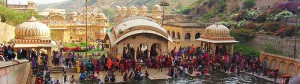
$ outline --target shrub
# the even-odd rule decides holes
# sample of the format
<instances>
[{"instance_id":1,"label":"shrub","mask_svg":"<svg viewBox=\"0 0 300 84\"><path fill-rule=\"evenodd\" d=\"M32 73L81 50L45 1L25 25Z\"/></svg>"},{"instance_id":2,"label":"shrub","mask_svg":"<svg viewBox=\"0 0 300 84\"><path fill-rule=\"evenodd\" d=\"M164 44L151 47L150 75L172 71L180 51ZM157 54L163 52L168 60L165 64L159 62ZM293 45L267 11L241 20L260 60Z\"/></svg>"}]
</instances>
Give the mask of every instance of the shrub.
<instances>
[{"instance_id":1,"label":"shrub","mask_svg":"<svg viewBox=\"0 0 300 84\"><path fill-rule=\"evenodd\" d=\"M244 0L243 3L243 9L249 9L255 6L256 5L255 0Z\"/></svg>"},{"instance_id":2,"label":"shrub","mask_svg":"<svg viewBox=\"0 0 300 84\"><path fill-rule=\"evenodd\" d=\"M294 14L289 11L285 10L275 15L273 19L276 21L281 21L283 19L287 18L294 17Z\"/></svg>"},{"instance_id":3,"label":"shrub","mask_svg":"<svg viewBox=\"0 0 300 84\"><path fill-rule=\"evenodd\" d=\"M248 20L252 20L256 18L257 18L258 14L259 16L259 11L255 10L247 10L246 12L245 19Z\"/></svg>"},{"instance_id":4,"label":"shrub","mask_svg":"<svg viewBox=\"0 0 300 84\"><path fill-rule=\"evenodd\" d=\"M235 29L231 30L230 35L236 38L236 40L240 41L242 43L247 42L251 40L255 37L255 34L253 30L247 29L241 28L243 29Z\"/></svg>"},{"instance_id":5,"label":"shrub","mask_svg":"<svg viewBox=\"0 0 300 84\"><path fill-rule=\"evenodd\" d=\"M283 38L287 36L291 36L295 33L294 32L295 29L293 28L296 28L290 25L281 25L279 29L276 31L275 31L274 35L277 36L281 36L279 37Z\"/></svg>"},{"instance_id":6,"label":"shrub","mask_svg":"<svg viewBox=\"0 0 300 84\"><path fill-rule=\"evenodd\" d=\"M300 2L298 1L289 1L291 2L282 3L276 6L276 9L279 10L286 10L291 12L295 14L298 10L298 7L300 7Z\"/></svg>"},{"instance_id":7,"label":"shrub","mask_svg":"<svg viewBox=\"0 0 300 84\"><path fill-rule=\"evenodd\" d=\"M243 20L239 21L236 25L236 28L245 28L245 26L249 23L245 20Z\"/></svg>"},{"instance_id":8,"label":"shrub","mask_svg":"<svg viewBox=\"0 0 300 84\"><path fill-rule=\"evenodd\" d=\"M252 22L248 23L246 26L245 24L245 28L250 29L255 29L256 30L258 28L256 23L255 22Z\"/></svg>"},{"instance_id":9,"label":"shrub","mask_svg":"<svg viewBox=\"0 0 300 84\"><path fill-rule=\"evenodd\" d=\"M234 52L240 52L245 55L248 56L254 55L255 56L259 56L259 51L253 47L245 44L238 43L236 44L235 44L234 48Z\"/></svg>"},{"instance_id":10,"label":"shrub","mask_svg":"<svg viewBox=\"0 0 300 84\"><path fill-rule=\"evenodd\" d=\"M266 43L260 48L264 50L263 51L268 53L280 55L285 56L287 55L281 50L280 49L275 47L274 44L270 43Z\"/></svg>"},{"instance_id":11,"label":"shrub","mask_svg":"<svg viewBox=\"0 0 300 84\"><path fill-rule=\"evenodd\" d=\"M270 21L263 23L261 26L261 28L267 32L273 32L273 33L278 30L281 24L279 22L275 22Z\"/></svg>"}]
</instances>

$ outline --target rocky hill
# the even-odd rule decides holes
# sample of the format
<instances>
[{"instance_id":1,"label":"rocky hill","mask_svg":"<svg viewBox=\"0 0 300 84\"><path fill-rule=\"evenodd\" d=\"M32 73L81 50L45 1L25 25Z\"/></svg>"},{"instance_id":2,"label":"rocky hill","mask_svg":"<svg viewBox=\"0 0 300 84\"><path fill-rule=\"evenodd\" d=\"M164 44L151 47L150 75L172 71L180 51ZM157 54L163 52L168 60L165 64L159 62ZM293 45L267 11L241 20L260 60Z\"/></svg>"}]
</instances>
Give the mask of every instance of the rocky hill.
<instances>
[{"instance_id":1,"label":"rocky hill","mask_svg":"<svg viewBox=\"0 0 300 84\"><path fill-rule=\"evenodd\" d=\"M135 6L137 7L145 5L146 6L150 9L151 9L153 5L157 4L162 0L88 0L88 6L92 8L93 9L111 8L113 8L116 6ZM38 10L41 11L42 11L47 8L53 8L66 9L67 12L79 11L84 8L85 4L84 0L66 0L68 1L60 2L61 3L44 4L38 5ZM169 4L170 2L170 7L168 7L167 6L166 11L170 13L172 11L176 11L175 8L179 6L177 5L188 5L198 0L168 0Z\"/></svg>"},{"instance_id":2,"label":"rocky hill","mask_svg":"<svg viewBox=\"0 0 300 84\"><path fill-rule=\"evenodd\" d=\"M249 7L249 9L252 9L252 8L257 9L265 8L269 6L273 6L279 3L285 2L288 1L296 1L294 0L198 0L192 4L189 8L184 10L187 11L182 13L190 15L197 17L201 17L201 20L198 21L211 22L215 20L218 21L227 21L230 15L239 11L242 9L248 9L247 7Z\"/></svg>"}]
</instances>

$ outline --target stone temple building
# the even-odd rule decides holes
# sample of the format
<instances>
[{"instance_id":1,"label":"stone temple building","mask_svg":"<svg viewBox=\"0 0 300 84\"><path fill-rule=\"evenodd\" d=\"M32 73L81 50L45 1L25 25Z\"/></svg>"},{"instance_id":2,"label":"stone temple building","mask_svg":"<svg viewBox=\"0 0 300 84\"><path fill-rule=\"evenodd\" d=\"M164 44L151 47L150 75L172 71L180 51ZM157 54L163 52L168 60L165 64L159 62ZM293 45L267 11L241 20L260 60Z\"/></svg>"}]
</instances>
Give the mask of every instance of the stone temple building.
<instances>
[{"instance_id":1,"label":"stone temple building","mask_svg":"<svg viewBox=\"0 0 300 84\"><path fill-rule=\"evenodd\" d=\"M42 21L44 23L48 25L51 30L52 39L60 43L65 43L76 42L85 41L86 39L86 15L84 11L82 12L73 12L70 14L65 13L60 11L62 9L57 9L57 11L54 9L51 10L53 11L46 11L50 13L48 14L46 19ZM109 17L106 17L105 14L104 14L100 12L88 12L87 15L88 24L87 25L88 37L88 41L95 41L100 39L104 39L104 37L109 26Z\"/></svg>"},{"instance_id":2,"label":"stone temple building","mask_svg":"<svg viewBox=\"0 0 300 84\"><path fill-rule=\"evenodd\" d=\"M116 25L112 28L111 32L107 32L106 40L111 43L111 51L114 56L124 56L125 52L130 52L134 57L134 59L139 60L143 57L143 58L148 57L155 55L165 55L175 48L178 50L179 47L184 48L189 47L193 45L195 48L200 47L200 48L212 51L211 54L215 53L219 53L221 49L229 51L225 53L233 53L233 44L237 42L233 37L229 36L229 29L223 25L219 24L205 23L199 23L194 21L192 17L184 15L164 15L164 18L162 18L163 13L161 7L158 5L154 5L150 13L146 6L142 6L139 8L133 6L128 8L124 7L117 6L115 9L116 18L114 19ZM156 52L158 54L152 54Z\"/></svg>"},{"instance_id":3,"label":"stone temple building","mask_svg":"<svg viewBox=\"0 0 300 84\"><path fill-rule=\"evenodd\" d=\"M117 6L116 13L117 17L115 21L116 25L110 30L112 31L107 33L107 38L108 38L111 45L111 51L109 52L115 52L111 54L115 54L118 56L124 55L124 53L129 52L133 55L135 60L140 60L142 56L143 57L153 56L152 53L162 54L166 54L169 52L168 48L168 44L173 42L172 38L169 35L166 30L162 27L161 22L162 11L160 6L156 4L153 8L151 15L148 11L147 7L143 6L139 9L135 7L129 7L129 10L125 7L121 7Z\"/></svg>"},{"instance_id":4,"label":"stone temple building","mask_svg":"<svg viewBox=\"0 0 300 84\"><path fill-rule=\"evenodd\" d=\"M14 44L15 42L14 50L15 52L19 52L21 49L26 50L28 55L26 56L29 56L29 52L32 48L33 49L39 52L44 51L48 56L52 56L52 52L56 47L57 49L56 43L52 40L51 39L50 30L47 25L44 24L38 21L37 21L35 17L31 17L28 21L21 24L17 26L16 30L15 31L15 35ZM51 66L52 63L50 63L52 61L48 61L49 63L47 63ZM49 60L52 60L52 57L49 57Z\"/></svg>"},{"instance_id":5,"label":"stone temple building","mask_svg":"<svg viewBox=\"0 0 300 84\"><path fill-rule=\"evenodd\" d=\"M220 53L221 54L225 54L229 52L231 53L229 54L233 54L234 50L234 43L239 42L235 40L233 36L232 38L230 35L230 30L225 26L217 23L212 25L211 25L206 28L205 31L205 33L199 38L195 40L199 40L201 44L201 48L203 48L207 50L211 50L211 54L216 54Z\"/></svg>"},{"instance_id":6,"label":"stone temple building","mask_svg":"<svg viewBox=\"0 0 300 84\"><path fill-rule=\"evenodd\" d=\"M8 5L5 6L7 7L20 12L34 11L36 11L36 5L34 1L28 1L28 3L24 5L25 4L8 4L6 3L8 2L4 2Z\"/></svg>"}]
</instances>

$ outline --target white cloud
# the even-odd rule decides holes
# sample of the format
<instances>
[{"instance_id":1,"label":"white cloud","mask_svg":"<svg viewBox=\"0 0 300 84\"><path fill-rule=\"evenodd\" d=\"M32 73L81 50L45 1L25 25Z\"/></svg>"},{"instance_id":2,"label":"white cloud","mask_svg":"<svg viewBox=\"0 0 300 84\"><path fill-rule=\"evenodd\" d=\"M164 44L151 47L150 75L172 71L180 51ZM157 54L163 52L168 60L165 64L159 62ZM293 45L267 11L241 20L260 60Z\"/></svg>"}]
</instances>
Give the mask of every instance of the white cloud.
<instances>
[{"instance_id":1,"label":"white cloud","mask_svg":"<svg viewBox=\"0 0 300 84\"><path fill-rule=\"evenodd\" d=\"M38 4L43 4L52 3L65 1L67 0L7 0L8 2L8 4L27 4L28 1L33 1L37 3Z\"/></svg>"}]
</instances>

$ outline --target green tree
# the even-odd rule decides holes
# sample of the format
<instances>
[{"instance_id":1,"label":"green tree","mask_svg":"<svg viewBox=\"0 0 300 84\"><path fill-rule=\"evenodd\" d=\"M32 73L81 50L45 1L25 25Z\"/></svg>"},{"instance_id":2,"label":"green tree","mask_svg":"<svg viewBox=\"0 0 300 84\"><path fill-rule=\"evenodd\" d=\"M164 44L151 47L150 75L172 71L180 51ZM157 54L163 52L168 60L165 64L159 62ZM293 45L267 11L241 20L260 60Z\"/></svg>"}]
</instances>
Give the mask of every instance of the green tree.
<instances>
[{"instance_id":1,"label":"green tree","mask_svg":"<svg viewBox=\"0 0 300 84\"><path fill-rule=\"evenodd\" d=\"M243 3L243 9L250 9L256 5L256 4L255 0L244 0Z\"/></svg>"},{"instance_id":2,"label":"green tree","mask_svg":"<svg viewBox=\"0 0 300 84\"><path fill-rule=\"evenodd\" d=\"M15 26L16 26L26 21L32 16L34 16L38 18L39 19L44 17L40 16L39 16L37 12L33 11L21 12L17 12L19 11L14 10L4 7L0 7L0 15L3 20L4 18L6 22L5 23Z\"/></svg>"}]
</instances>

